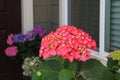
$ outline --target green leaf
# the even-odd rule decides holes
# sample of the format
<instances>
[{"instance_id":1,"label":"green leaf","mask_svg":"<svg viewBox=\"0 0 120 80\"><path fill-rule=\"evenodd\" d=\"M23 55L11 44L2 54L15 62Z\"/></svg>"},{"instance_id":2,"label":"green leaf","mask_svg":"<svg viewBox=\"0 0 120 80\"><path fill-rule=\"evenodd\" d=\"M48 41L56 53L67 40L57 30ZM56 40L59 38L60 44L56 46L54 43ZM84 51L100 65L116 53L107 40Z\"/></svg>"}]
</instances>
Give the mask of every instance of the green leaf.
<instances>
[{"instance_id":1,"label":"green leaf","mask_svg":"<svg viewBox=\"0 0 120 80\"><path fill-rule=\"evenodd\" d=\"M55 60L48 60L44 62L42 67L38 67L40 68L36 71L37 74L37 71L40 71L41 72L41 76L40 77L42 78L38 80L60 80L58 78L58 74L61 70L63 67L61 63L59 61ZM37 76L38 75L36 75L36 76Z\"/></svg>"},{"instance_id":2,"label":"green leaf","mask_svg":"<svg viewBox=\"0 0 120 80\"><path fill-rule=\"evenodd\" d=\"M116 73L115 75L115 79L118 80L120 80L120 73Z\"/></svg>"},{"instance_id":3,"label":"green leaf","mask_svg":"<svg viewBox=\"0 0 120 80\"><path fill-rule=\"evenodd\" d=\"M44 63L44 67L51 70L56 71L60 72L59 71L63 68L63 65L58 61L54 59L52 60L48 60Z\"/></svg>"},{"instance_id":4,"label":"green leaf","mask_svg":"<svg viewBox=\"0 0 120 80\"><path fill-rule=\"evenodd\" d=\"M89 59L91 60L86 60L88 61L84 62L81 68L81 72L80 73L84 79L89 80L114 80L113 77L112 73L99 61L95 59Z\"/></svg>"},{"instance_id":5,"label":"green leaf","mask_svg":"<svg viewBox=\"0 0 120 80\"><path fill-rule=\"evenodd\" d=\"M71 80L73 76L73 75L72 71L67 69L63 69L59 72L58 76L59 80Z\"/></svg>"},{"instance_id":6,"label":"green leaf","mask_svg":"<svg viewBox=\"0 0 120 80\"><path fill-rule=\"evenodd\" d=\"M77 61L78 67L77 71L80 72L81 70L82 65L81 67L82 64L83 66L84 61Z\"/></svg>"},{"instance_id":7,"label":"green leaf","mask_svg":"<svg viewBox=\"0 0 120 80\"><path fill-rule=\"evenodd\" d=\"M58 80L58 72L56 71L54 71L50 69L48 69L44 67L40 68L42 69L38 69L42 72L41 73L42 80Z\"/></svg>"},{"instance_id":8,"label":"green leaf","mask_svg":"<svg viewBox=\"0 0 120 80\"><path fill-rule=\"evenodd\" d=\"M113 75L109 70L105 69L104 69L102 77L102 80L115 80Z\"/></svg>"},{"instance_id":9,"label":"green leaf","mask_svg":"<svg viewBox=\"0 0 120 80\"><path fill-rule=\"evenodd\" d=\"M71 63L70 63L68 67L69 70L76 71L78 67L77 62L75 61Z\"/></svg>"}]
</instances>

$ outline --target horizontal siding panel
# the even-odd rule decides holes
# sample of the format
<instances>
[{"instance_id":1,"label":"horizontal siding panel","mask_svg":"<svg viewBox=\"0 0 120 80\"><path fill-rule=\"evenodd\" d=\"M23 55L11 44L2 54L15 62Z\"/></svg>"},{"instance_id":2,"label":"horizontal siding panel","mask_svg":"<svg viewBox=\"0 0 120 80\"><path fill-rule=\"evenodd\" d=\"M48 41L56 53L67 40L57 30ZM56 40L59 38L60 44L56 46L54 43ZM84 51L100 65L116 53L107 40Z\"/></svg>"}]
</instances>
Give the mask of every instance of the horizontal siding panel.
<instances>
[{"instance_id":1,"label":"horizontal siding panel","mask_svg":"<svg viewBox=\"0 0 120 80\"><path fill-rule=\"evenodd\" d=\"M120 42L120 36L113 36L112 35L111 40L116 42Z\"/></svg>"},{"instance_id":2,"label":"horizontal siding panel","mask_svg":"<svg viewBox=\"0 0 120 80\"><path fill-rule=\"evenodd\" d=\"M120 0L115 0L112 2L112 6L120 6Z\"/></svg>"},{"instance_id":3,"label":"horizontal siding panel","mask_svg":"<svg viewBox=\"0 0 120 80\"><path fill-rule=\"evenodd\" d=\"M120 36L120 31L118 30L111 30L111 34L113 35L110 36L116 36L114 35L119 36Z\"/></svg>"},{"instance_id":4,"label":"horizontal siding panel","mask_svg":"<svg viewBox=\"0 0 120 80\"><path fill-rule=\"evenodd\" d=\"M111 12L120 12L120 7L112 7Z\"/></svg>"},{"instance_id":5,"label":"horizontal siding panel","mask_svg":"<svg viewBox=\"0 0 120 80\"><path fill-rule=\"evenodd\" d=\"M113 24L112 26L111 24L111 29L118 30L120 30L120 25Z\"/></svg>"},{"instance_id":6,"label":"horizontal siding panel","mask_svg":"<svg viewBox=\"0 0 120 80\"><path fill-rule=\"evenodd\" d=\"M120 19L112 19L111 22L113 24L120 24Z\"/></svg>"},{"instance_id":7,"label":"horizontal siding panel","mask_svg":"<svg viewBox=\"0 0 120 80\"><path fill-rule=\"evenodd\" d=\"M111 0L111 6L110 4L111 8L110 6L111 10L110 13L111 11L110 16L110 50L115 50L120 49L120 0Z\"/></svg>"},{"instance_id":8,"label":"horizontal siding panel","mask_svg":"<svg viewBox=\"0 0 120 80\"><path fill-rule=\"evenodd\" d=\"M113 51L114 50L118 50L120 48L118 47L111 46L111 50Z\"/></svg>"},{"instance_id":9,"label":"horizontal siding panel","mask_svg":"<svg viewBox=\"0 0 120 80\"><path fill-rule=\"evenodd\" d=\"M111 18L119 18L120 20L120 13L112 13L111 16Z\"/></svg>"},{"instance_id":10,"label":"horizontal siding panel","mask_svg":"<svg viewBox=\"0 0 120 80\"><path fill-rule=\"evenodd\" d=\"M116 41L112 42L111 41L111 46L118 47L120 48L120 43L118 42L114 42Z\"/></svg>"}]
</instances>

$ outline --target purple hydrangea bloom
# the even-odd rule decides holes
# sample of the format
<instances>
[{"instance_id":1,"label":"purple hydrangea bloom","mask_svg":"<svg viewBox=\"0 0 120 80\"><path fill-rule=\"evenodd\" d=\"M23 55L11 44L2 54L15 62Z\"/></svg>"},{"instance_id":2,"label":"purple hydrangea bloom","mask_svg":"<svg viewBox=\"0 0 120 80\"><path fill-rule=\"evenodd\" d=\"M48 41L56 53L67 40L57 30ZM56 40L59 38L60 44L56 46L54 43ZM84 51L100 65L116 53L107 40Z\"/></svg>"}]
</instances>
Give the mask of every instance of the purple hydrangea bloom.
<instances>
[{"instance_id":1,"label":"purple hydrangea bloom","mask_svg":"<svg viewBox=\"0 0 120 80\"><path fill-rule=\"evenodd\" d=\"M13 40L16 44L17 42L20 43L24 43L26 40L25 35L21 34L16 34L13 39Z\"/></svg>"},{"instance_id":2,"label":"purple hydrangea bloom","mask_svg":"<svg viewBox=\"0 0 120 80\"><path fill-rule=\"evenodd\" d=\"M35 37L37 34L42 37L45 35L46 31L43 27L38 26L36 27L32 30L27 32L25 36L27 40L31 41L35 39Z\"/></svg>"},{"instance_id":3,"label":"purple hydrangea bloom","mask_svg":"<svg viewBox=\"0 0 120 80\"><path fill-rule=\"evenodd\" d=\"M30 41L34 40L35 36L36 33L32 30L30 31L25 35L26 39L28 39Z\"/></svg>"},{"instance_id":4,"label":"purple hydrangea bloom","mask_svg":"<svg viewBox=\"0 0 120 80\"><path fill-rule=\"evenodd\" d=\"M39 34L40 37L41 35L41 37L45 35L46 31L46 29L42 27L38 26L36 27L35 27L33 31L35 34Z\"/></svg>"}]
</instances>

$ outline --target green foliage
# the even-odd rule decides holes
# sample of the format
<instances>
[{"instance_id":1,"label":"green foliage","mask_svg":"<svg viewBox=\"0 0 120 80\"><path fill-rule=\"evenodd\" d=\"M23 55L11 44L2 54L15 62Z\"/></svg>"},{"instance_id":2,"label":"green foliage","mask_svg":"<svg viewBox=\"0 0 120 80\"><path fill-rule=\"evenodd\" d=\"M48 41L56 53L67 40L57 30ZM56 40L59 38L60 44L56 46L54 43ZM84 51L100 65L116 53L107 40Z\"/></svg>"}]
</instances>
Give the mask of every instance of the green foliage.
<instances>
[{"instance_id":1,"label":"green foliage","mask_svg":"<svg viewBox=\"0 0 120 80\"><path fill-rule=\"evenodd\" d=\"M94 59L91 59L83 63L83 65L82 65L80 74L82 75L84 79L89 80L113 80L113 76L111 72L109 72L107 68L99 61ZM107 74L104 73L107 71ZM108 77L105 76L110 76Z\"/></svg>"},{"instance_id":2,"label":"green foliage","mask_svg":"<svg viewBox=\"0 0 120 80\"><path fill-rule=\"evenodd\" d=\"M38 55L40 46L41 39L42 38L38 36L40 35L36 35L34 40L32 41L27 41L23 43L17 43L16 45L18 46L19 52L17 56L22 56L22 59L25 59L27 57L38 56L39 54Z\"/></svg>"},{"instance_id":3,"label":"green foliage","mask_svg":"<svg viewBox=\"0 0 120 80\"><path fill-rule=\"evenodd\" d=\"M111 73L113 72L111 72L107 69L104 69L103 74L102 76L101 74L102 78L101 80L115 80L114 77L115 76Z\"/></svg>"},{"instance_id":4,"label":"green foliage","mask_svg":"<svg viewBox=\"0 0 120 80\"><path fill-rule=\"evenodd\" d=\"M63 67L63 66L59 61L55 60L48 60L44 62L43 66L39 67L38 70L33 74L35 75L31 78L34 80L37 80L33 78L36 76L39 77L37 76L39 75L36 75L37 71L39 71L41 72L41 76L39 76L41 78L41 80L59 80L58 77L59 72L60 72ZM40 79L36 79L39 80L40 80Z\"/></svg>"},{"instance_id":5,"label":"green foliage","mask_svg":"<svg viewBox=\"0 0 120 80\"><path fill-rule=\"evenodd\" d=\"M109 69L109 71L111 71L115 79L113 80L120 80L120 75L119 68L120 70L120 65L118 65L118 61L116 60L111 59L113 58L108 58L107 65L107 66Z\"/></svg>"},{"instance_id":6,"label":"green foliage","mask_svg":"<svg viewBox=\"0 0 120 80\"><path fill-rule=\"evenodd\" d=\"M120 80L120 73L116 73L115 75L115 79L118 80Z\"/></svg>"},{"instance_id":7,"label":"green foliage","mask_svg":"<svg viewBox=\"0 0 120 80\"><path fill-rule=\"evenodd\" d=\"M71 70L67 69L63 69L59 72L58 76L59 80L71 80L73 76L73 72Z\"/></svg>"},{"instance_id":8,"label":"green foliage","mask_svg":"<svg viewBox=\"0 0 120 80\"><path fill-rule=\"evenodd\" d=\"M32 79L33 80L42 80L42 77L41 77L36 74L38 72L34 73L33 72Z\"/></svg>"},{"instance_id":9,"label":"green foliage","mask_svg":"<svg viewBox=\"0 0 120 80\"><path fill-rule=\"evenodd\" d=\"M68 69L71 70L75 72L78 68L77 62L75 61L71 63L69 63Z\"/></svg>"},{"instance_id":10,"label":"green foliage","mask_svg":"<svg viewBox=\"0 0 120 80\"><path fill-rule=\"evenodd\" d=\"M37 69L35 73L33 73L32 80L114 80L114 76L113 76L112 72L110 72L108 68L104 66L101 62L95 59L91 59L84 62L75 61L71 63L66 60L62 61L58 59L57 59L53 58L55 59L45 60L42 66ZM37 74L39 71L40 75ZM66 64L68 65L65 65Z\"/></svg>"},{"instance_id":11,"label":"green foliage","mask_svg":"<svg viewBox=\"0 0 120 80\"><path fill-rule=\"evenodd\" d=\"M82 77L82 76L78 76L76 79L77 80L87 80ZM75 80L74 78L71 80Z\"/></svg>"},{"instance_id":12,"label":"green foliage","mask_svg":"<svg viewBox=\"0 0 120 80\"><path fill-rule=\"evenodd\" d=\"M107 63L107 67L109 68L109 71L111 71L114 77L114 80L120 80L120 50L114 50L116 51L112 51L109 55Z\"/></svg>"},{"instance_id":13,"label":"green foliage","mask_svg":"<svg viewBox=\"0 0 120 80\"><path fill-rule=\"evenodd\" d=\"M109 71L114 71L119 69L118 61L116 60L111 59L113 58L108 58L107 67L111 70Z\"/></svg>"}]
</instances>

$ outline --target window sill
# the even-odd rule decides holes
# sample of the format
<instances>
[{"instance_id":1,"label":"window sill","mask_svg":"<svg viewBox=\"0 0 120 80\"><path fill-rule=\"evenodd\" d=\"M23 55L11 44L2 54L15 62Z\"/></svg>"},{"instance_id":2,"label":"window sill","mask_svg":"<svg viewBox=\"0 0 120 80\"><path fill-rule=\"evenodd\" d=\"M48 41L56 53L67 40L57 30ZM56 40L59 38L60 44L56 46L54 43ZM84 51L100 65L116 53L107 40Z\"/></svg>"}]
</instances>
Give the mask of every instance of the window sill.
<instances>
[{"instance_id":1,"label":"window sill","mask_svg":"<svg viewBox=\"0 0 120 80\"><path fill-rule=\"evenodd\" d=\"M100 61L105 65L107 64L107 57L108 53L103 53L107 55L100 55L100 53L92 50L90 50L91 52L91 58L92 58L96 59Z\"/></svg>"}]
</instances>

